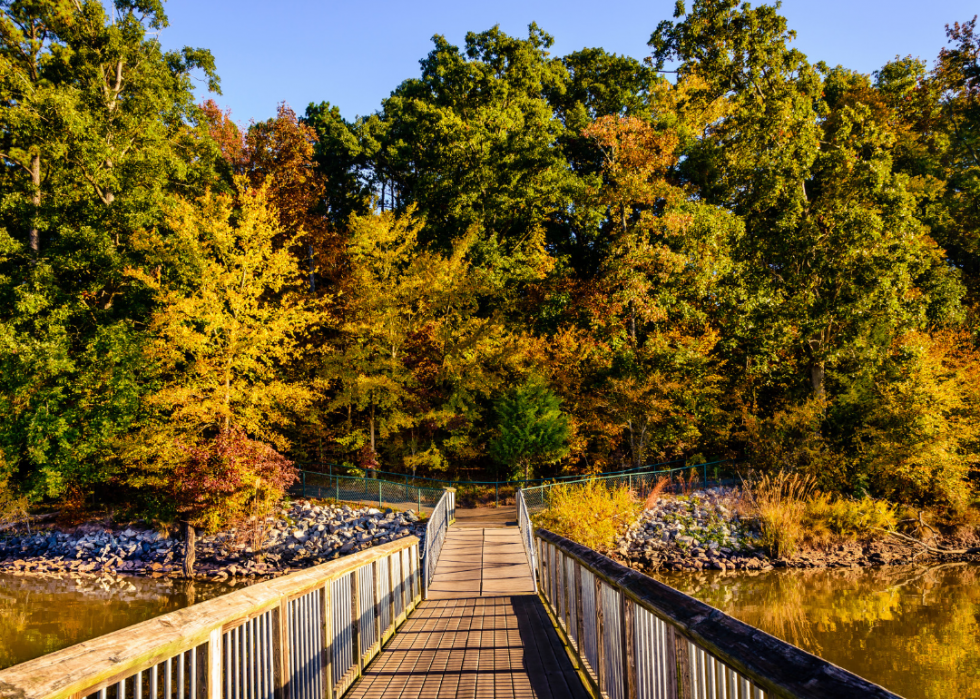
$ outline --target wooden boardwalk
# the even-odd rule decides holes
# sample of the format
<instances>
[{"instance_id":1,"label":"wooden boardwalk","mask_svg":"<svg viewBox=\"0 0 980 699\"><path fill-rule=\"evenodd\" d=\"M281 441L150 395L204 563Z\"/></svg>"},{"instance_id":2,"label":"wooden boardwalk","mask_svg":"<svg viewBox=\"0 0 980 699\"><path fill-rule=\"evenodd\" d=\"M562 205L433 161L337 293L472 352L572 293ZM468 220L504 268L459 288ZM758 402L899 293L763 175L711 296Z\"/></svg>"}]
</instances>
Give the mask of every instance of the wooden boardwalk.
<instances>
[{"instance_id":1,"label":"wooden boardwalk","mask_svg":"<svg viewBox=\"0 0 980 699\"><path fill-rule=\"evenodd\" d=\"M452 527L448 533L428 596L347 695L355 699L434 699L451 698L480 699L583 698L589 697L575 671L537 595L517 527L471 527Z\"/></svg>"}]
</instances>

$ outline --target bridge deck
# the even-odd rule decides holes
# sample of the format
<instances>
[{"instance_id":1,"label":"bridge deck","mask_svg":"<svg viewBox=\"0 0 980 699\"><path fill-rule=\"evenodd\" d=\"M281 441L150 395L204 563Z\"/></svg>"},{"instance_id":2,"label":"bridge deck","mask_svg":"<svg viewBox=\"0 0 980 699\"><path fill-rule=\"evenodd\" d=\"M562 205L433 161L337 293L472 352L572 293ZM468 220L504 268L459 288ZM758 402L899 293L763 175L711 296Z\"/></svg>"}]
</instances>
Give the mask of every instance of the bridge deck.
<instances>
[{"instance_id":1,"label":"bridge deck","mask_svg":"<svg viewBox=\"0 0 980 699\"><path fill-rule=\"evenodd\" d=\"M588 698L586 693L536 593L517 528L450 528L427 599L417 609L347 695L355 699L437 699L448 698L487 699L539 697L543 699Z\"/></svg>"}]
</instances>

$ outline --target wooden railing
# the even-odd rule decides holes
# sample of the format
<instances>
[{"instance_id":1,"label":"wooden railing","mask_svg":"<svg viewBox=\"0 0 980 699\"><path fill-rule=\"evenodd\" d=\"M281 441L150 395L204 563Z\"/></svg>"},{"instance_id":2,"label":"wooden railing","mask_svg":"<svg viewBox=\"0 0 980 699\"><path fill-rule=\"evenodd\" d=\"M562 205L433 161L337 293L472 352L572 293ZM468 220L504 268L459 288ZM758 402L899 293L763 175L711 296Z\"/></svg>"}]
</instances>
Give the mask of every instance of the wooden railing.
<instances>
[{"instance_id":1,"label":"wooden railing","mask_svg":"<svg viewBox=\"0 0 980 699\"><path fill-rule=\"evenodd\" d=\"M419 539L407 537L306 570L265 582L123 629L0 671L0 697L15 699L280 699L332 699L342 696L421 599Z\"/></svg>"},{"instance_id":2,"label":"wooden railing","mask_svg":"<svg viewBox=\"0 0 980 699\"><path fill-rule=\"evenodd\" d=\"M534 533L534 528L525 497L525 491L522 489L518 491L516 499L518 515L517 520L522 542L531 572L536 584L538 571L536 556Z\"/></svg>"},{"instance_id":3,"label":"wooden railing","mask_svg":"<svg viewBox=\"0 0 980 699\"><path fill-rule=\"evenodd\" d=\"M446 535L449 527L455 520L455 490L450 488L445 490L431 513L426 526L424 548L422 559L423 569L423 595L432 581Z\"/></svg>"},{"instance_id":4,"label":"wooden railing","mask_svg":"<svg viewBox=\"0 0 980 699\"><path fill-rule=\"evenodd\" d=\"M577 656L584 680L610 699L761 699L765 697L818 697L836 699L898 699L894 694L862 678L754 628L649 577L618 564L592 550L540 528L535 533L539 571L539 593L548 605L565 642Z\"/></svg>"}]
</instances>

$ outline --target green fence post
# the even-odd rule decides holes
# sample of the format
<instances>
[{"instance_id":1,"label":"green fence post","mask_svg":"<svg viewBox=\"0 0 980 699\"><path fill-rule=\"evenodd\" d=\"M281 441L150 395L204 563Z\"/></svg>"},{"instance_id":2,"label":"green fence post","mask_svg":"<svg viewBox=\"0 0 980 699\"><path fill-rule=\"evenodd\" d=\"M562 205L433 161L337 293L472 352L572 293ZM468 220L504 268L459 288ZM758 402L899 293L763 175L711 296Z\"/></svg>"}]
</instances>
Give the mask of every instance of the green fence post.
<instances>
[{"instance_id":1,"label":"green fence post","mask_svg":"<svg viewBox=\"0 0 980 699\"><path fill-rule=\"evenodd\" d=\"M706 463L703 467L703 473L704 487L707 488L707 465Z\"/></svg>"},{"instance_id":2,"label":"green fence post","mask_svg":"<svg viewBox=\"0 0 980 699\"><path fill-rule=\"evenodd\" d=\"M382 507L382 482L379 478L378 483L378 493L379 509L383 508Z\"/></svg>"},{"instance_id":3,"label":"green fence post","mask_svg":"<svg viewBox=\"0 0 980 699\"><path fill-rule=\"evenodd\" d=\"M339 494L339 476L338 476L335 481L336 497L335 499L339 502L340 501Z\"/></svg>"},{"instance_id":4,"label":"green fence post","mask_svg":"<svg viewBox=\"0 0 980 699\"><path fill-rule=\"evenodd\" d=\"M495 482L495 507L499 509L499 482Z\"/></svg>"},{"instance_id":5,"label":"green fence post","mask_svg":"<svg viewBox=\"0 0 980 699\"><path fill-rule=\"evenodd\" d=\"M421 514L421 488L417 487L417 496L418 506L417 513Z\"/></svg>"},{"instance_id":6,"label":"green fence post","mask_svg":"<svg viewBox=\"0 0 980 699\"><path fill-rule=\"evenodd\" d=\"M305 471L301 471L302 483L302 497L306 498L306 473Z\"/></svg>"}]
</instances>

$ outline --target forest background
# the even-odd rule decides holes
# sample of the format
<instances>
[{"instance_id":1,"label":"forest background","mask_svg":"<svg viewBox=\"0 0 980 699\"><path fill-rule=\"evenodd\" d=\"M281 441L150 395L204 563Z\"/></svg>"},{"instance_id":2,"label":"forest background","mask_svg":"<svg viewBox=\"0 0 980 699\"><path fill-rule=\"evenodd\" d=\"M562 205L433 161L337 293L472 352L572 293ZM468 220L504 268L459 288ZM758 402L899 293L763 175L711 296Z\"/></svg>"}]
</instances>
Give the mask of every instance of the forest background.
<instances>
[{"instance_id":1,"label":"forest background","mask_svg":"<svg viewBox=\"0 0 980 699\"><path fill-rule=\"evenodd\" d=\"M193 511L208 517L274 498L294 477L293 464L330 461L354 468L459 478L596 473L675 458L731 457L745 470L806 472L825 490L927 506L954 520L971 512L980 462L980 43L975 19L947 26L948 43L933 63L900 57L869 75L806 60L776 7L698 0L655 28L645 62L593 49L552 57L552 37L532 23L523 39L494 30L470 34L459 48L438 36L418 75L398 84L374 115L347 122L329 102L309 105L301 116L284 104L275 119L240 127L212 100L196 105L191 77L202 74L220 95L214 59L204 48L165 53L156 34L168 22L159 0L119 0L111 13L97 0L0 0L0 477L4 498L89 511L105 506L164 520Z\"/></svg>"}]
</instances>

